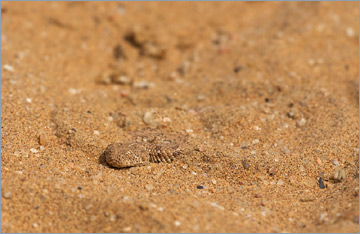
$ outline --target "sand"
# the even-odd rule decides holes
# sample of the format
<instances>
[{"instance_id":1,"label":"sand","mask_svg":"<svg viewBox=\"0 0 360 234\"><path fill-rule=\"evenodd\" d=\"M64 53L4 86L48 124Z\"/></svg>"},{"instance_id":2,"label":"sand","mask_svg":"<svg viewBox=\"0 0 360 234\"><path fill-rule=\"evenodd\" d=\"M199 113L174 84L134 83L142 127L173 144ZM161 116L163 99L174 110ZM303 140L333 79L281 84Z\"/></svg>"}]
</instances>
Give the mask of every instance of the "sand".
<instances>
[{"instance_id":1,"label":"sand","mask_svg":"<svg viewBox=\"0 0 360 234\"><path fill-rule=\"evenodd\" d=\"M359 228L359 36L359 2L101 2L1 2L1 232L357 232ZM159 137L182 146L182 153L174 163L152 163L144 166L119 169L108 166L102 155L107 145L113 142L145 141Z\"/></svg>"}]
</instances>

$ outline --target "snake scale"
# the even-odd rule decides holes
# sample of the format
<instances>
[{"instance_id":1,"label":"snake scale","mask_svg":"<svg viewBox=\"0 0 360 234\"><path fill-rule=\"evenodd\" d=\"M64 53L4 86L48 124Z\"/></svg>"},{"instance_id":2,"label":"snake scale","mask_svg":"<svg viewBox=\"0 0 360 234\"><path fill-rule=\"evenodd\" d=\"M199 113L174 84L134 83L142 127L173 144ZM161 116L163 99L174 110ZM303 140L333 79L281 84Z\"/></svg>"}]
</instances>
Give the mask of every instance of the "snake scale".
<instances>
[{"instance_id":1,"label":"snake scale","mask_svg":"<svg viewBox=\"0 0 360 234\"><path fill-rule=\"evenodd\" d=\"M106 162L110 165L117 168L124 168L138 166L142 166L146 165L150 163L158 163L162 162L169 163L175 160L176 158L181 152L178 145L173 144L165 145L143 142L132 141L125 143L113 143L108 145L104 153Z\"/></svg>"}]
</instances>

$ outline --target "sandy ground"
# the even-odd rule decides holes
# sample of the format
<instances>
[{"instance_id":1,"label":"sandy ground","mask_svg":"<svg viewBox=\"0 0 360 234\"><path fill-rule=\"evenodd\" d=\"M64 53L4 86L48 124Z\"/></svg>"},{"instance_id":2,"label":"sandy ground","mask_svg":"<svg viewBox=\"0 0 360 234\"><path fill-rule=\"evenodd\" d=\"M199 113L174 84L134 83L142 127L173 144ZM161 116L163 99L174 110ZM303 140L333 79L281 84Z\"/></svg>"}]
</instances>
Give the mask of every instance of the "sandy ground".
<instances>
[{"instance_id":1,"label":"sandy ground","mask_svg":"<svg viewBox=\"0 0 360 234\"><path fill-rule=\"evenodd\" d=\"M122 2L1 2L1 232L357 232L359 228L359 88L359 14L359 4L355 2L221 2L138 2L134 3ZM109 167L101 156L106 146L112 142L140 141L159 136L181 145L183 152L174 163L164 163L121 169Z\"/></svg>"}]
</instances>

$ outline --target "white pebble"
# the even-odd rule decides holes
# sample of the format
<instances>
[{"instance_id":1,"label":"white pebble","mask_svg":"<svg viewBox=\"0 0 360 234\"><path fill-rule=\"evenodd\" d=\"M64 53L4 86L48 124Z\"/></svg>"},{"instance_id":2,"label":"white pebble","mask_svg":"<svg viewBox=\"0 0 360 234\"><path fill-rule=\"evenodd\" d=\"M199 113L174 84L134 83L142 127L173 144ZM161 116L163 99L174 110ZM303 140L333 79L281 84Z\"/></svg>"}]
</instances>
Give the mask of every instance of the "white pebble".
<instances>
[{"instance_id":1,"label":"white pebble","mask_svg":"<svg viewBox=\"0 0 360 234\"><path fill-rule=\"evenodd\" d=\"M10 72L14 72L14 68L10 65L6 64L3 66L4 69Z\"/></svg>"},{"instance_id":2,"label":"white pebble","mask_svg":"<svg viewBox=\"0 0 360 234\"><path fill-rule=\"evenodd\" d=\"M260 142L259 139L254 139L252 142L252 144L258 144Z\"/></svg>"},{"instance_id":3,"label":"white pebble","mask_svg":"<svg viewBox=\"0 0 360 234\"><path fill-rule=\"evenodd\" d=\"M212 183L215 185L217 181L214 179L212 179Z\"/></svg>"},{"instance_id":4,"label":"white pebble","mask_svg":"<svg viewBox=\"0 0 360 234\"><path fill-rule=\"evenodd\" d=\"M81 92L80 90L72 88L70 88L69 87L68 92L74 95Z\"/></svg>"},{"instance_id":5,"label":"white pebble","mask_svg":"<svg viewBox=\"0 0 360 234\"><path fill-rule=\"evenodd\" d=\"M193 133L193 130L191 129L186 129L186 132L189 133Z\"/></svg>"},{"instance_id":6,"label":"white pebble","mask_svg":"<svg viewBox=\"0 0 360 234\"><path fill-rule=\"evenodd\" d=\"M177 220L174 222L175 226L180 226L181 224L181 222Z\"/></svg>"},{"instance_id":7,"label":"white pebble","mask_svg":"<svg viewBox=\"0 0 360 234\"><path fill-rule=\"evenodd\" d=\"M254 130L258 131L262 129L258 126L254 126Z\"/></svg>"},{"instance_id":8,"label":"white pebble","mask_svg":"<svg viewBox=\"0 0 360 234\"><path fill-rule=\"evenodd\" d=\"M297 122L297 126L300 127L305 125L306 121L307 120L303 118L301 119Z\"/></svg>"},{"instance_id":9,"label":"white pebble","mask_svg":"<svg viewBox=\"0 0 360 234\"><path fill-rule=\"evenodd\" d=\"M158 207L158 209L157 210L161 212L165 210L164 209L163 207Z\"/></svg>"},{"instance_id":10,"label":"white pebble","mask_svg":"<svg viewBox=\"0 0 360 234\"><path fill-rule=\"evenodd\" d=\"M94 135L99 135L100 134L99 131L95 130L94 129L94 133L93 131Z\"/></svg>"},{"instance_id":11,"label":"white pebble","mask_svg":"<svg viewBox=\"0 0 360 234\"><path fill-rule=\"evenodd\" d=\"M284 183L282 179L279 179L277 183L278 186L284 185L282 184Z\"/></svg>"},{"instance_id":12,"label":"white pebble","mask_svg":"<svg viewBox=\"0 0 360 234\"><path fill-rule=\"evenodd\" d=\"M3 195L4 198L7 199L11 198L12 193L10 192L4 192Z\"/></svg>"},{"instance_id":13,"label":"white pebble","mask_svg":"<svg viewBox=\"0 0 360 234\"><path fill-rule=\"evenodd\" d=\"M31 103L32 101L32 99L30 98L26 98L26 102Z\"/></svg>"},{"instance_id":14,"label":"white pebble","mask_svg":"<svg viewBox=\"0 0 360 234\"><path fill-rule=\"evenodd\" d=\"M150 184L146 184L148 185L145 185L145 188L148 190L152 190L153 188L154 187Z\"/></svg>"},{"instance_id":15,"label":"white pebble","mask_svg":"<svg viewBox=\"0 0 360 234\"><path fill-rule=\"evenodd\" d=\"M116 220L116 216L115 215L111 215L110 217L110 221L113 222Z\"/></svg>"},{"instance_id":16,"label":"white pebble","mask_svg":"<svg viewBox=\"0 0 360 234\"><path fill-rule=\"evenodd\" d=\"M35 228L39 227L38 226L38 225L35 221L32 226Z\"/></svg>"},{"instance_id":17,"label":"white pebble","mask_svg":"<svg viewBox=\"0 0 360 234\"><path fill-rule=\"evenodd\" d=\"M352 27L348 27L346 30L346 33L348 37L352 37L356 34L355 33Z\"/></svg>"},{"instance_id":18,"label":"white pebble","mask_svg":"<svg viewBox=\"0 0 360 234\"><path fill-rule=\"evenodd\" d=\"M171 122L172 121L169 117L165 117L161 120L164 122Z\"/></svg>"},{"instance_id":19,"label":"white pebble","mask_svg":"<svg viewBox=\"0 0 360 234\"><path fill-rule=\"evenodd\" d=\"M30 148L30 151L33 153L37 153L39 151L33 148Z\"/></svg>"},{"instance_id":20,"label":"white pebble","mask_svg":"<svg viewBox=\"0 0 360 234\"><path fill-rule=\"evenodd\" d=\"M149 124L148 125L153 123L155 118L154 113L153 111L149 111L151 112L146 112L143 117L143 120L145 124Z\"/></svg>"},{"instance_id":21,"label":"white pebble","mask_svg":"<svg viewBox=\"0 0 360 234\"><path fill-rule=\"evenodd\" d=\"M136 82L132 85L136 88L146 89L151 88L155 86L155 83L151 82L143 81L139 81L141 82Z\"/></svg>"}]
</instances>

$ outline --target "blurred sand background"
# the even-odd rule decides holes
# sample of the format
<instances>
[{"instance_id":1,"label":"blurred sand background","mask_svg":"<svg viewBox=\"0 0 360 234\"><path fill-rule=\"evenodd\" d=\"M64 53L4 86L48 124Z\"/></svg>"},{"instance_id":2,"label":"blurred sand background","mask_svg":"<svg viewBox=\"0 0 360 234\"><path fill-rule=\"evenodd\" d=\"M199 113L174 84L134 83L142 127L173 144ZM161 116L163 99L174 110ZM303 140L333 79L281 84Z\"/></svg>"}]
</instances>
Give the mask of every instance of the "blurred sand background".
<instances>
[{"instance_id":1,"label":"blurred sand background","mask_svg":"<svg viewBox=\"0 0 360 234\"><path fill-rule=\"evenodd\" d=\"M359 80L359 2L83 2L1 2L1 232L358 232L359 226ZM175 163L120 169L109 167L100 156L108 144L136 139L139 134L146 137L162 134L184 145L184 152Z\"/></svg>"}]
</instances>

